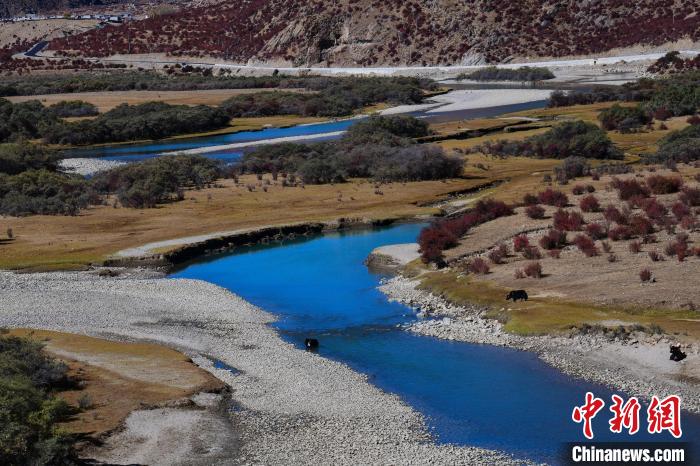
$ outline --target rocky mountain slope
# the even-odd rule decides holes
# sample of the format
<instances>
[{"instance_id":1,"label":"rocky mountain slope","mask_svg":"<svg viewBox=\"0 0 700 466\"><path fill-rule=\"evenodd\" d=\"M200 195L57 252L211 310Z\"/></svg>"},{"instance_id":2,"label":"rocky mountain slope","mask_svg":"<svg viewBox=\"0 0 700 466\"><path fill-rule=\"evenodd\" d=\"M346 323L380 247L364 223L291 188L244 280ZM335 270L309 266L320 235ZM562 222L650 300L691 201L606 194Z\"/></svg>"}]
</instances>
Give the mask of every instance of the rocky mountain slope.
<instances>
[{"instance_id":1,"label":"rocky mountain slope","mask_svg":"<svg viewBox=\"0 0 700 466\"><path fill-rule=\"evenodd\" d=\"M640 45L655 45L686 38L700 40L700 5L694 0L525 0L518 2L490 0L341 0L330 2L323 0L225 0L206 6L186 7L177 12L53 41L49 47L65 55L106 56L118 53L166 53L173 56L209 56L239 62L261 62L298 65L351 65L374 66L382 65L477 64L506 61L515 58L596 54L613 48Z\"/></svg>"}]
</instances>

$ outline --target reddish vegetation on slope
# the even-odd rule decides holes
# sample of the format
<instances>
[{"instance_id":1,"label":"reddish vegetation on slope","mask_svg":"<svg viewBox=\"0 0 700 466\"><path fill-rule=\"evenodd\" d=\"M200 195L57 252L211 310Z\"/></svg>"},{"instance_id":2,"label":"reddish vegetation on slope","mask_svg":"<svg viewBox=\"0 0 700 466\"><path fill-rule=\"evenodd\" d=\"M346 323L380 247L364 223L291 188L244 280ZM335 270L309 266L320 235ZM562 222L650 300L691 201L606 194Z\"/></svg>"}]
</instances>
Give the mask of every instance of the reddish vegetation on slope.
<instances>
[{"instance_id":1,"label":"reddish vegetation on slope","mask_svg":"<svg viewBox=\"0 0 700 466\"><path fill-rule=\"evenodd\" d=\"M242 0L201 7L185 8L177 12L52 41L50 49L86 56L105 56L117 53L166 53L176 56L209 56L243 62L250 59L264 61L276 60L297 65L322 64L366 65L437 64L483 61L496 62L511 57L556 56L599 53L613 48L643 44L658 44L687 37L700 39L700 18L693 0L660 0L579 2L574 0L525 0L517 3L486 0L438 0L430 3L413 0L344 0L333 2L318 0Z\"/></svg>"}]
</instances>

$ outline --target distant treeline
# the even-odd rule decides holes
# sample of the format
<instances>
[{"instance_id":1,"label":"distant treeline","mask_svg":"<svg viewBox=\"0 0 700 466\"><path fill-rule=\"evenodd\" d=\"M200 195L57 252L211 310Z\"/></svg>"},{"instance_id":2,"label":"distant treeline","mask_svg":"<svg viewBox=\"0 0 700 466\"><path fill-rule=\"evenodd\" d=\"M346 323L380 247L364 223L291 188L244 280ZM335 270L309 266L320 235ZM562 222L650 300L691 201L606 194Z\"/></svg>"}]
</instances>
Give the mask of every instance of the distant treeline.
<instances>
[{"instance_id":1,"label":"distant treeline","mask_svg":"<svg viewBox=\"0 0 700 466\"><path fill-rule=\"evenodd\" d=\"M297 77L278 75L263 77L255 77L217 76L191 73L185 74L165 74L149 71L114 71L112 72L92 72L73 74L29 75L18 77L14 76L0 77L0 97L9 96L109 91L149 90L164 91L175 91L221 89L275 88L284 89L301 88L311 90L321 90L333 85L357 86L366 83L388 82L409 84L420 89L435 89L436 85L432 80L416 78L344 77L323 77L319 76Z\"/></svg>"},{"instance_id":2,"label":"distant treeline","mask_svg":"<svg viewBox=\"0 0 700 466\"><path fill-rule=\"evenodd\" d=\"M58 115L92 113L92 106L83 102L70 102L45 108L38 100L14 104L5 99L0 99L0 143L18 141L24 139L43 139L46 143L75 145L163 138L179 134L212 130L224 127L229 123L230 119L223 110L202 105L193 107L155 102L134 105L122 104L94 119L75 122L66 122Z\"/></svg>"},{"instance_id":3,"label":"distant treeline","mask_svg":"<svg viewBox=\"0 0 700 466\"><path fill-rule=\"evenodd\" d=\"M502 140L486 143L473 149L473 150L500 157L506 157L521 156L525 157L563 159L574 157L619 160L623 158L622 152L616 148L605 132L594 124L578 120L561 123L542 134L531 136L522 141L516 140Z\"/></svg>"},{"instance_id":4,"label":"distant treeline","mask_svg":"<svg viewBox=\"0 0 700 466\"><path fill-rule=\"evenodd\" d=\"M555 76L548 68L540 67L530 67L526 66L515 69L508 69L491 66L492 67L481 68L470 73L463 73L457 76L457 79L462 80L491 81L511 81L528 82L553 79Z\"/></svg>"},{"instance_id":5,"label":"distant treeline","mask_svg":"<svg viewBox=\"0 0 700 466\"><path fill-rule=\"evenodd\" d=\"M696 113L700 105L700 71L693 71L659 79L653 79L643 78L633 83L628 83L621 86L598 88L587 91L572 91L568 93L556 91L551 94L548 107L556 107L614 101L643 102L643 108L651 113L663 112L671 116L690 115Z\"/></svg>"},{"instance_id":6,"label":"distant treeline","mask_svg":"<svg viewBox=\"0 0 700 466\"><path fill-rule=\"evenodd\" d=\"M231 117L248 117L278 115L293 115L328 117L346 116L370 104L389 102L395 104L414 104L422 102L424 95L424 83L416 79L408 78L361 78L350 80L330 80L321 86L319 81L307 82L309 88L318 91L313 93L265 92L235 96L223 102L221 106Z\"/></svg>"},{"instance_id":7,"label":"distant treeline","mask_svg":"<svg viewBox=\"0 0 700 466\"><path fill-rule=\"evenodd\" d=\"M223 110L202 105L192 107L184 105L171 105L160 102L152 102L136 105L122 104L94 119L75 122L59 121L41 130L41 136L46 143L80 145L164 138L180 134L209 131L227 126L230 120Z\"/></svg>"},{"instance_id":8,"label":"distant treeline","mask_svg":"<svg viewBox=\"0 0 700 466\"><path fill-rule=\"evenodd\" d=\"M274 84L294 87L303 85L312 92L305 93L277 91L248 94L233 97L223 102L220 107L172 105L160 102L153 102L136 105L123 104L93 119L67 123L61 118L98 115L94 105L80 101L64 101L45 108L38 100L14 104L0 97L0 143L28 139L43 139L46 143L79 145L163 138L181 134L208 131L226 127L232 117L283 115L330 117L347 116L366 106L378 103L413 104L422 102L426 90L434 88L434 82L411 78L263 78L251 78L258 84ZM200 76L185 76L195 83L208 78ZM241 79L244 84L248 78L215 78L210 79ZM159 75L143 74L149 78ZM108 83L113 78L105 78Z\"/></svg>"},{"instance_id":9,"label":"distant treeline","mask_svg":"<svg viewBox=\"0 0 700 466\"><path fill-rule=\"evenodd\" d=\"M238 166L241 171L251 173L282 173L298 175L306 184L319 184L345 181L350 178L371 178L378 181L414 181L453 178L461 175L463 166L462 159L447 156L439 146L414 144L413 138L429 135L427 123L411 117L400 116L382 117L374 116L351 126L346 134L338 140L311 144L298 144L288 143L261 147L244 155Z\"/></svg>"}]
</instances>

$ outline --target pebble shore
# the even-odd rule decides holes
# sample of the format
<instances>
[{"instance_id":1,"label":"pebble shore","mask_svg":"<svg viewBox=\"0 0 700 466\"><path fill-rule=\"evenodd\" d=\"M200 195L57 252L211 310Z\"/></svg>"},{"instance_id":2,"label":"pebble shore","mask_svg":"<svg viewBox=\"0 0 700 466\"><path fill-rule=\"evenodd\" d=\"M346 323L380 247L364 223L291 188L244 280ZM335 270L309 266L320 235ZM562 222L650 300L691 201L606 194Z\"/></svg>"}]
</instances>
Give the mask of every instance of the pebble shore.
<instances>
[{"instance_id":1,"label":"pebble shore","mask_svg":"<svg viewBox=\"0 0 700 466\"><path fill-rule=\"evenodd\" d=\"M168 345L189 355L196 362L231 386L234 406L230 411L231 425L242 442L237 457L222 461L212 455L226 446L213 444L196 452L188 452L191 464L489 464L495 465L525 464L506 455L478 448L435 444L428 432L422 416L393 395L383 392L369 383L366 378L345 365L299 349L283 341L269 325L274 317L224 289L204 281L160 278L156 272L125 270L117 277L100 277L96 272L64 272L37 274L17 274L0 271L0 327L27 327L71 332L122 340L145 340ZM212 358L235 368L238 372L214 368ZM111 447L120 451L119 462L130 462L123 449ZM176 445L158 444L157 448L173 449ZM144 424L140 423L139 434L147 436ZM188 443L186 438L181 438L177 446ZM198 461L192 460L192 455L199 455Z\"/></svg>"},{"instance_id":2,"label":"pebble shore","mask_svg":"<svg viewBox=\"0 0 700 466\"><path fill-rule=\"evenodd\" d=\"M700 348L697 344L683 348L690 355L685 361L678 363L668 360L668 349L673 340L666 336L637 333L633 339L612 341L600 336L571 334L567 336L521 336L505 333L498 321L484 318L485 309L477 306L468 307L456 306L443 299L419 288L419 281L398 275L383 282L379 289L390 299L412 307L422 319L408 325L405 329L419 334L443 339L501 346L535 352L544 361L569 375L601 384L647 400L654 396L680 395L683 400L683 408L691 412L700 413L700 388L697 382L700 354Z\"/></svg>"}]
</instances>

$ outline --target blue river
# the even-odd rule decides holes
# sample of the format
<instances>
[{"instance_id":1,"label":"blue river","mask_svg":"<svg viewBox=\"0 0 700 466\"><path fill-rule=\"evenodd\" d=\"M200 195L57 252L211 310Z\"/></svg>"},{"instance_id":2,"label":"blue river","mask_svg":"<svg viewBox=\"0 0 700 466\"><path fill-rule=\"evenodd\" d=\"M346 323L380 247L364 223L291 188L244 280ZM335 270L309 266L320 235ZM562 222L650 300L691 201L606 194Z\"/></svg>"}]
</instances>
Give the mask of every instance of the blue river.
<instances>
[{"instance_id":1,"label":"blue river","mask_svg":"<svg viewBox=\"0 0 700 466\"><path fill-rule=\"evenodd\" d=\"M284 138L289 137L319 135L312 141L318 141L339 136L324 136L324 133L332 133L345 130L359 120L355 118L328 122L279 128L267 128L257 131L242 131L235 133L186 138L170 139L140 143L70 149L63 151L62 155L67 158L100 158L106 160L125 162L134 162L166 155L170 152L229 144L250 142L252 148L255 141ZM544 107L546 101L536 101L520 104L438 113L415 112L410 115L432 122L439 122L473 118L489 117L512 112ZM235 149L206 153L202 155L228 163L233 162L240 158L244 149Z\"/></svg>"},{"instance_id":2,"label":"blue river","mask_svg":"<svg viewBox=\"0 0 700 466\"><path fill-rule=\"evenodd\" d=\"M532 353L499 347L447 341L411 334L397 326L416 320L414 312L406 306L390 302L376 289L382 276L368 271L363 262L372 249L381 245L414 242L422 224L405 224L386 228L336 233L274 245L243 248L234 253L206 258L184 266L171 277L201 279L220 285L278 316L275 326L282 337L302 348L304 337L314 337L320 340L319 354L344 363L368 376L371 382L383 390L396 394L423 415L437 442L476 446L504 451L517 457L561 465L564 442L583 442L582 427L571 420L573 406L582 405L587 391L605 400L606 406L594 420L595 441L671 441L671 435L650 435L641 431L634 436L609 433L608 424L611 391L604 387L567 376L544 363ZM700 417L683 413L683 441L700 439ZM640 414L642 431L647 424L644 405Z\"/></svg>"}]
</instances>

